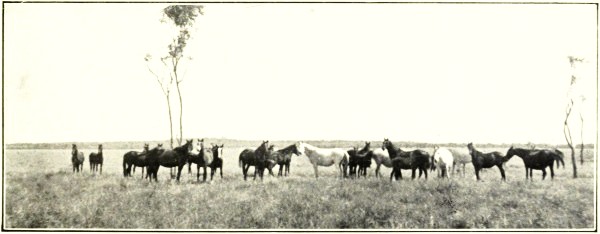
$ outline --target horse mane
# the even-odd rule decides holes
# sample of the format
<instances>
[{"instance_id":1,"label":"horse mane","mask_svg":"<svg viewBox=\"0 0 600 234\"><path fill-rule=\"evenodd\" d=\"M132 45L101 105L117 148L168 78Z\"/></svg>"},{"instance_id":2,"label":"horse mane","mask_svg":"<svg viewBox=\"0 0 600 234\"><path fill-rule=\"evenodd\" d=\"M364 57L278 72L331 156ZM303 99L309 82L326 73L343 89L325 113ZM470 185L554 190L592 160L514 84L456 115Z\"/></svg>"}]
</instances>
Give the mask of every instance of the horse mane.
<instances>
[{"instance_id":1,"label":"horse mane","mask_svg":"<svg viewBox=\"0 0 600 234\"><path fill-rule=\"evenodd\" d=\"M257 154L257 153L261 156L262 156L266 155L268 150L265 144L267 143L265 142L263 142L260 146L259 145L255 151L254 150L256 156Z\"/></svg>"},{"instance_id":2,"label":"horse mane","mask_svg":"<svg viewBox=\"0 0 600 234\"><path fill-rule=\"evenodd\" d=\"M181 154L187 153L187 149L192 142L193 141L187 141L185 144L174 148L173 151L175 151L179 153L183 153Z\"/></svg>"},{"instance_id":3,"label":"horse mane","mask_svg":"<svg viewBox=\"0 0 600 234\"><path fill-rule=\"evenodd\" d=\"M390 149L387 148L388 147L383 147L387 149L388 153L390 157L390 158L398 156L403 153L405 152L401 150L400 147L395 146L391 141L387 140L389 143Z\"/></svg>"},{"instance_id":4,"label":"horse mane","mask_svg":"<svg viewBox=\"0 0 600 234\"><path fill-rule=\"evenodd\" d=\"M291 144L293 145L290 145L282 149L278 150L277 151L277 152L285 154L287 154L291 153L291 152L293 149L293 147L296 147L295 144Z\"/></svg>"}]
</instances>

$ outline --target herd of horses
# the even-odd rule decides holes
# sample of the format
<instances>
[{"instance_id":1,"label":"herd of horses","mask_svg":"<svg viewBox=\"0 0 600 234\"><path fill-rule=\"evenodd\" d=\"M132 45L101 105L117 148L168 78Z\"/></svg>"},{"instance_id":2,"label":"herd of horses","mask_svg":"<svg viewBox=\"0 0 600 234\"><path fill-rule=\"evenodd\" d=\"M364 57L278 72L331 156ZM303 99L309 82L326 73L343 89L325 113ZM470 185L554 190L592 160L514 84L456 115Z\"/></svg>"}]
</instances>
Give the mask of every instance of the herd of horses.
<instances>
[{"instance_id":1,"label":"herd of horses","mask_svg":"<svg viewBox=\"0 0 600 234\"><path fill-rule=\"evenodd\" d=\"M547 176L546 168L550 168L552 179L554 175L553 167L556 160L557 168L562 163L564 169L564 154L557 149L544 149L540 150L510 147L505 155L498 151L484 153L477 150L471 142L467 144L468 152L436 146L432 154L420 149L405 151L386 138L379 147L372 149L368 141L362 148L354 147L350 150L338 148L320 148L304 142L297 142L286 147L278 150L267 141L263 141L257 148L244 149L239 156L239 165L242 170L243 179L247 180L249 167L254 166L254 181L258 177L262 180L264 175L264 171L268 169L270 175L274 175L272 169L279 164L279 171L278 176L288 176L290 172L290 166L293 155L299 156L306 155L314 169L315 178L318 178L318 168L334 166L338 168L340 178L351 178L366 177L368 168L375 162L375 177L381 177L380 170L381 165L392 169L389 179L402 179L402 170L411 170L411 178L415 180L417 169L420 176L428 177L428 171L438 171L438 177L449 177L462 166L462 172L464 177L465 165L469 163L473 165L477 180L481 180L479 173L482 169L495 167L499 169L502 180L506 180L504 164L515 155L521 158L525 167L526 179L531 179L533 169L543 171L542 180ZM142 152L132 151L123 154L123 173L124 177L130 177L137 167L142 167L142 179L146 169L146 179L157 181L157 174L160 167L172 168L171 173L173 177L176 169L176 179L179 180L185 165L188 164L188 173L192 173L191 165L196 164L197 171L196 178L200 180L200 167L203 167L203 181L207 181L207 168L211 169L211 180L218 169L220 174L223 179L223 144L219 145L213 144L209 147L205 147L203 139L197 139L194 144L194 140L186 140L186 143L173 149L164 149L162 143L151 149L145 143ZM90 153L89 158L91 172L102 172L103 157L102 150L102 145L98 145L98 152ZM83 170L84 156L73 143L72 150L72 156L73 172Z\"/></svg>"}]
</instances>

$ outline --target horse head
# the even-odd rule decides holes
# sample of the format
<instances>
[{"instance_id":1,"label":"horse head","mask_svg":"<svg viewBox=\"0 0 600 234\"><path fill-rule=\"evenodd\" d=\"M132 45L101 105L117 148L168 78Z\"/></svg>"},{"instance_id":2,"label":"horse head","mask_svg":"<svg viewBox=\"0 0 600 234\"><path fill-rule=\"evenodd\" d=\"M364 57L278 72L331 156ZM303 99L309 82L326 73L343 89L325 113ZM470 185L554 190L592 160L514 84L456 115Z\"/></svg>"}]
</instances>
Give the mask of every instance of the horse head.
<instances>
[{"instance_id":1,"label":"horse head","mask_svg":"<svg viewBox=\"0 0 600 234\"><path fill-rule=\"evenodd\" d=\"M471 142L467 144L467 148L468 148L470 154L473 155L473 153L475 150L475 149L472 142Z\"/></svg>"},{"instance_id":2,"label":"horse head","mask_svg":"<svg viewBox=\"0 0 600 234\"><path fill-rule=\"evenodd\" d=\"M255 151L258 157L265 159L269 152L269 141L267 140L268 141L263 141L261 144Z\"/></svg>"},{"instance_id":3,"label":"horse head","mask_svg":"<svg viewBox=\"0 0 600 234\"><path fill-rule=\"evenodd\" d=\"M386 150L390 145L391 147L391 143L388 138L384 138L384 141L382 143L382 150Z\"/></svg>"},{"instance_id":4,"label":"horse head","mask_svg":"<svg viewBox=\"0 0 600 234\"><path fill-rule=\"evenodd\" d=\"M148 143L144 143L143 152L148 152L149 150L149 144Z\"/></svg>"},{"instance_id":5,"label":"horse head","mask_svg":"<svg viewBox=\"0 0 600 234\"><path fill-rule=\"evenodd\" d=\"M297 144L294 144L294 147L291 148L291 152L297 156L300 156L302 154L300 150L298 148Z\"/></svg>"},{"instance_id":6,"label":"horse head","mask_svg":"<svg viewBox=\"0 0 600 234\"><path fill-rule=\"evenodd\" d=\"M216 144L214 145L213 145L211 149L213 154L213 158L222 158L222 154L223 144L220 146Z\"/></svg>"},{"instance_id":7,"label":"horse head","mask_svg":"<svg viewBox=\"0 0 600 234\"><path fill-rule=\"evenodd\" d=\"M359 151L357 147L356 155L357 154L361 157L363 157L368 154L371 149L371 142L365 141L365 146L360 150Z\"/></svg>"},{"instance_id":8,"label":"horse head","mask_svg":"<svg viewBox=\"0 0 600 234\"><path fill-rule=\"evenodd\" d=\"M99 144L98 149L99 152L102 152L103 147L102 144Z\"/></svg>"},{"instance_id":9,"label":"horse head","mask_svg":"<svg viewBox=\"0 0 600 234\"><path fill-rule=\"evenodd\" d=\"M300 142L295 143L296 148L296 152L297 150L300 154L297 155L299 156L305 153L305 148L304 143L300 141Z\"/></svg>"}]
</instances>

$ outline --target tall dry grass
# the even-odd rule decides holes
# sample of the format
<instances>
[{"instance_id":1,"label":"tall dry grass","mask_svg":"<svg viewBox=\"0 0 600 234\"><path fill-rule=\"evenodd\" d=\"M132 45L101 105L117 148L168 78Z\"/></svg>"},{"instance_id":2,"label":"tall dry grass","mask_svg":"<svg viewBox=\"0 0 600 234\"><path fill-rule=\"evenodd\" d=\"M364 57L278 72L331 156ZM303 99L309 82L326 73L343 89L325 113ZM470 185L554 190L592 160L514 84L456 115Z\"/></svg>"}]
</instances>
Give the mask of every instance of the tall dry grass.
<instances>
[{"instance_id":1,"label":"tall dry grass","mask_svg":"<svg viewBox=\"0 0 600 234\"><path fill-rule=\"evenodd\" d=\"M224 179L216 177L212 183L196 183L195 174L190 176L185 168L180 184L170 179L168 169L160 168L158 184L142 180L138 171L133 178L122 178L121 158L125 150L105 150L105 173L101 175L90 174L87 159L84 173L72 174L67 150L7 150L5 157L5 228L43 228L78 229L95 228L118 229L122 228L151 229L272 228L397 228L420 229L455 228L595 228L595 176L592 151L585 152L589 163L580 168L579 179L571 179L570 159L566 159L567 169L559 169L554 180L541 181L541 172L534 172L534 181L526 181L522 164L516 156L507 163L507 182L501 182L498 170L494 168L482 171L483 182L475 182L472 167L468 165L466 176L455 176L449 179L439 179L432 175L428 180L409 180L407 170L403 181L389 182L389 168L382 168L383 178L376 179L370 170L368 179L342 180L336 178L337 172L335 168L321 168L319 180L315 180L313 170L306 157L294 157L290 177L280 178L267 176L264 181L243 181L237 162L237 155L242 149L226 149L224 160ZM486 151L502 149L480 149Z\"/></svg>"}]
</instances>

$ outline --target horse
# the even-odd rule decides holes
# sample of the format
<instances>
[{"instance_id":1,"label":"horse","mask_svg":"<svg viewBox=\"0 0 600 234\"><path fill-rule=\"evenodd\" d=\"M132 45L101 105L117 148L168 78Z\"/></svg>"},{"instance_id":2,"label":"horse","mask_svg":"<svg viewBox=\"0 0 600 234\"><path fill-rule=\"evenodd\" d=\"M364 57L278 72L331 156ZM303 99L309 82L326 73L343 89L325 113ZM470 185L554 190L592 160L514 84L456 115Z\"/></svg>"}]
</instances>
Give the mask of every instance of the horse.
<instances>
[{"instance_id":1,"label":"horse","mask_svg":"<svg viewBox=\"0 0 600 234\"><path fill-rule=\"evenodd\" d=\"M454 164L454 159L452 154L448 149L435 146L434 148L434 152L432 158L431 170L434 171L437 167L438 171L438 177L450 177L450 172L453 172Z\"/></svg>"},{"instance_id":2,"label":"horse","mask_svg":"<svg viewBox=\"0 0 600 234\"><path fill-rule=\"evenodd\" d=\"M219 145L221 146L215 144L215 145L212 146L213 160L211 164L209 166L211 169L211 182L217 169L219 169L221 178L222 180L223 176L222 169L223 165L223 161L222 156L223 158L223 152L224 144Z\"/></svg>"},{"instance_id":3,"label":"horse","mask_svg":"<svg viewBox=\"0 0 600 234\"><path fill-rule=\"evenodd\" d=\"M463 148L459 149L455 148L449 148L448 150L451 152L454 158L454 162L455 166L453 169L456 171L462 171L462 176L464 177L465 175L466 165L470 163L471 163L471 156L468 150L467 150ZM458 169L461 167L462 165L462 169Z\"/></svg>"},{"instance_id":4,"label":"horse","mask_svg":"<svg viewBox=\"0 0 600 234\"><path fill-rule=\"evenodd\" d=\"M98 165L100 174L102 174L103 158L103 154L102 150L103 150L102 144L99 144L98 149L98 153L93 152L89 154L90 170L93 172L98 171Z\"/></svg>"},{"instance_id":5,"label":"horse","mask_svg":"<svg viewBox=\"0 0 600 234\"><path fill-rule=\"evenodd\" d=\"M160 167L161 166L170 168L177 167L177 176L176 178L179 183L182 170L184 166L188 160L189 154L193 149L193 140L186 140L186 143L171 150L163 150L160 154L149 152L147 155L147 159L148 165L147 174L150 178L151 181L153 177L156 182L157 180L157 174Z\"/></svg>"},{"instance_id":6,"label":"horse","mask_svg":"<svg viewBox=\"0 0 600 234\"><path fill-rule=\"evenodd\" d=\"M198 139L199 151L199 153L195 155L190 153L187 162L190 163L195 163L197 166L197 181L199 181L200 169L200 167L203 167L204 171L203 176L203 181L206 181L207 177L207 167L209 167L209 165L213 163L213 159L214 159L213 155L212 148L204 147L204 143L203 139Z\"/></svg>"},{"instance_id":7,"label":"horse","mask_svg":"<svg viewBox=\"0 0 600 234\"><path fill-rule=\"evenodd\" d=\"M503 181L506 181L505 172L503 168L503 164L510 159L502 155L502 153L496 151L488 153L483 153L476 150L472 143L468 143L467 147L471 156L473 165L475 170L476 177L478 181L480 180L479 171L483 168L490 168L494 166L498 167Z\"/></svg>"},{"instance_id":8,"label":"horse","mask_svg":"<svg viewBox=\"0 0 600 234\"><path fill-rule=\"evenodd\" d=\"M132 151L130 151L124 154L123 159L123 169L124 177L132 176L131 175L131 171L132 165L135 173L135 166L142 167L142 179L144 174L144 169L147 165L146 158L146 153L148 152L149 148L149 144L145 143L142 152ZM158 144L161 146L162 148L162 144Z\"/></svg>"},{"instance_id":9,"label":"horse","mask_svg":"<svg viewBox=\"0 0 600 234\"><path fill-rule=\"evenodd\" d=\"M275 145L269 145L268 149L267 149L266 168L269 172L270 177L271 176L274 176L272 169L276 164L277 166L277 159L275 154L274 156L274 152L276 151Z\"/></svg>"},{"instance_id":10,"label":"horse","mask_svg":"<svg viewBox=\"0 0 600 234\"><path fill-rule=\"evenodd\" d=\"M274 162L268 167L272 168L276 165L280 165L279 166L278 176L288 176L290 172L290 166L292 158L292 154L299 155L300 155L300 150L299 152L295 144L293 144L279 150L275 150L271 152L269 158Z\"/></svg>"},{"instance_id":11,"label":"horse","mask_svg":"<svg viewBox=\"0 0 600 234\"><path fill-rule=\"evenodd\" d=\"M507 151L506 156L508 160L515 155L520 157L524 161L526 175L526 179L533 179L532 176L533 169L542 170L542 180L544 180L547 174L546 171L546 167L550 167L551 179L553 179L554 175L554 171L553 167L554 161L557 161L557 169L562 161L564 169L564 163L563 159L564 155L560 151L556 150L535 150L531 149L515 148L511 146L509 150Z\"/></svg>"},{"instance_id":12,"label":"horse","mask_svg":"<svg viewBox=\"0 0 600 234\"><path fill-rule=\"evenodd\" d=\"M83 173L83 164L85 160L84 153L79 151L78 150L76 144L72 144L72 155L71 159L73 167L73 172L76 172L74 171L80 172L80 169Z\"/></svg>"},{"instance_id":13,"label":"horse","mask_svg":"<svg viewBox=\"0 0 600 234\"><path fill-rule=\"evenodd\" d=\"M403 178L402 177L401 169L412 169L412 174L411 178L415 180L416 174L416 170L419 169L419 179L424 172L425 178L426 180L428 176L427 170L430 168L431 161L429 153L419 149L411 151L404 151L394 145L389 139L385 138L382 144L382 150L387 149L391 160L393 169L390 175L390 182L394 176L396 180Z\"/></svg>"},{"instance_id":14,"label":"horse","mask_svg":"<svg viewBox=\"0 0 600 234\"><path fill-rule=\"evenodd\" d=\"M263 141L260 146L255 149L256 150L250 149L245 149L240 153L239 158L239 165L242 169L244 180L247 180L247 173L250 166L255 166L254 175L254 180L256 180L256 175L258 174L262 182L264 171L267 166L267 162L269 143L268 141Z\"/></svg>"},{"instance_id":15,"label":"horse","mask_svg":"<svg viewBox=\"0 0 600 234\"><path fill-rule=\"evenodd\" d=\"M354 178L355 177L360 177L360 175L366 176L366 171L368 167L370 167L372 155L372 151L370 149L370 142L365 142L365 146L359 150L355 147L352 149L347 151L349 158L348 162L349 172L350 177ZM356 171L358 167L358 172Z\"/></svg>"},{"instance_id":16,"label":"horse","mask_svg":"<svg viewBox=\"0 0 600 234\"><path fill-rule=\"evenodd\" d=\"M375 162L376 166L375 173L376 178L381 176L380 172L380 168L382 164L386 167L391 168L392 166L391 160L388 152L386 149L382 149L378 147L379 148L375 148L372 152L372 157Z\"/></svg>"},{"instance_id":17,"label":"horse","mask_svg":"<svg viewBox=\"0 0 600 234\"><path fill-rule=\"evenodd\" d=\"M296 145L297 148L300 153L306 155L313 166L316 178L318 178L318 166L328 167L336 164L339 169L340 173L340 178L343 178L346 172L348 165L349 156L347 151L343 149L335 148L323 149L325 148L319 148L303 142L297 142Z\"/></svg>"}]
</instances>

